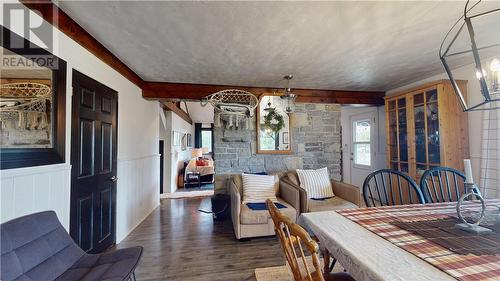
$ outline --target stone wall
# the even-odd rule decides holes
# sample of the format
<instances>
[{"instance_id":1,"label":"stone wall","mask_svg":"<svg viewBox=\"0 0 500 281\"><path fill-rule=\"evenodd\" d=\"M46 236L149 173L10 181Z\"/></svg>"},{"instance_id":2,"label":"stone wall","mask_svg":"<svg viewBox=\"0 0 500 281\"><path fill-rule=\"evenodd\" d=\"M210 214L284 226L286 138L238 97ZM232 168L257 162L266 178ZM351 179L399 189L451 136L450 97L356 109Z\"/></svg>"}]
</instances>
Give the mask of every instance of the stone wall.
<instances>
[{"instance_id":1,"label":"stone wall","mask_svg":"<svg viewBox=\"0 0 500 281\"><path fill-rule=\"evenodd\" d=\"M327 104L297 104L291 118L292 126L292 135L291 135L293 154L283 155L256 154L256 140L255 119L251 123L250 130L228 130L221 128L214 128L214 154L216 173L220 179L227 178L227 174L234 174L244 172L260 172L265 171L269 173L298 169L315 169L327 166L332 179L341 180L341 130L340 105Z\"/></svg>"}]
</instances>

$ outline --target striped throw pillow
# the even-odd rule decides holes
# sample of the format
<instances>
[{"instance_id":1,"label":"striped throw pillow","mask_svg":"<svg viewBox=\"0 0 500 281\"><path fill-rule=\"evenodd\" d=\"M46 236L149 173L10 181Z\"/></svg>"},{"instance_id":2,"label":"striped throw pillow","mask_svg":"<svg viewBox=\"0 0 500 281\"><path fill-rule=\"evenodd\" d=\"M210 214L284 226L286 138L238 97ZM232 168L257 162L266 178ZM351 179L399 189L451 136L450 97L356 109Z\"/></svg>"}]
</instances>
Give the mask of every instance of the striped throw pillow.
<instances>
[{"instance_id":1,"label":"striped throw pillow","mask_svg":"<svg viewBox=\"0 0 500 281\"><path fill-rule=\"evenodd\" d=\"M297 174L299 178L301 188L305 189L307 193L309 198L314 199L319 199L330 198L335 196L333 192L331 183L327 168L327 167L315 170L297 170Z\"/></svg>"},{"instance_id":2,"label":"striped throw pillow","mask_svg":"<svg viewBox=\"0 0 500 281\"><path fill-rule=\"evenodd\" d=\"M266 201L266 199L270 199L277 202L275 184L275 176L265 175L242 174L243 190L243 204L250 203L262 203Z\"/></svg>"}]
</instances>

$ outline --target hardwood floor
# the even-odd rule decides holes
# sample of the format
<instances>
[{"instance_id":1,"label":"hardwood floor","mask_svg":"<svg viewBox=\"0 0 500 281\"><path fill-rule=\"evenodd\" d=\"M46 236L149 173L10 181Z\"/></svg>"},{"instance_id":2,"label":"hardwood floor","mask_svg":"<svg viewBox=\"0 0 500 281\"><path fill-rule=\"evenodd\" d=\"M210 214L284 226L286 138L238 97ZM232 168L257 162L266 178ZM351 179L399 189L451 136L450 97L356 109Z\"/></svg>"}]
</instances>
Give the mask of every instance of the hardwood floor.
<instances>
[{"instance_id":1,"label":"hardwood floor","mask_svg":"<svg viewBox=\"0 0 500 281\"><path fill-rule=\"evenodd\" d=\"M255 280L254 269L260 267L284 265L284 260L278 240L274 237L258 238L245 242L240 242L235 239L230 219L224 222L214 222L211 215L199 212L198 209L211 210L210 198L191 198L187 199L162 199L161 205L136 228L126 239L115 247L120 248L139 245L144 247L143 257L136 272L138 280L184 280L230 281L249 280Z\"/></svg>"}]
</instances>

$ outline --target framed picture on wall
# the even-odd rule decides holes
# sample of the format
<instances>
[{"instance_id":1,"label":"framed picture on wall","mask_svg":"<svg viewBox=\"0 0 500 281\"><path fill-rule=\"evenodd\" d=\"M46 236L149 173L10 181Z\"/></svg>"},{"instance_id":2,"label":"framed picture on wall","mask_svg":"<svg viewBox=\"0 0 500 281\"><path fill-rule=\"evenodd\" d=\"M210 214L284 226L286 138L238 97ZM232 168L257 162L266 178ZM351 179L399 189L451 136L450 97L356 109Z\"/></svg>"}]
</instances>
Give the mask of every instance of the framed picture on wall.
<instances>
[{"instance_id":1,"label":"framed picture on wall","mask_svg":"<svg viewBox=\"0 0 500 281\"><path fill-rule=\"evenodd\" d=\"M187 136L187 147L192 147L192 134L188 133Z\"/></svg>"},{"instance_id":2,"label":"framed picture on wall","mask_svg":"<svg viewBox=\"0 0 500 281\"><path fill-rule=\"evenodd\" d=\"M183 151L187 149L187 138L188 134L186 133L182 133L181 138L181 150L183 150Z\"/></svg>"},{"instance_id":3,"label":"framed picture on wall","mask_svg":"<svg viewBox=\"0 0 500 281\"><path fill-rule=\"evenodd\" d=\"M283 144L288 144L289 142L289 134L288 132L284 132L282 133L283 139Z\"/></svg>"},{"instance_id":4,"label":"framed picture on wall","mask_svg":"<svg viewBox=\"0 0 500 281\"><path fill-rule=\"evenodd\" d=\"M7 29L2 26L2 46L0 50L4 58L0 73L0 169L8 169L61 163L65 163L66 91L66 62ZM13 61L17 64L5 64L5 61Z\"/></svg>"},{"instance_id":5,"label":"framed picture on wall","mask_svg":"<svg viewBox=\"0 0 500 281\"><path fill-rule=\"evenodd\" d=\"M181 144L181 133L176 131L173 131L172 134L172 146L180 146Z\"/></svg>"}]
</instances>

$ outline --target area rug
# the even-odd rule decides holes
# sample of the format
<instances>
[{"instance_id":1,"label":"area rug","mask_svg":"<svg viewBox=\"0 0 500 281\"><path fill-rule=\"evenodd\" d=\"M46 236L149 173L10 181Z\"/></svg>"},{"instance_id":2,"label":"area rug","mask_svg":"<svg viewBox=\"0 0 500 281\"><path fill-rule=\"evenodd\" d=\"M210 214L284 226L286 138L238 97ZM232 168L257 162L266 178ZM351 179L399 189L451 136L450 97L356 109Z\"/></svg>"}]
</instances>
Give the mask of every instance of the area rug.
<instances>
[{"instance_id":1,"label":"area rug","mask_svg":"<svg viewBox=\"0 0 500 281\"><path fill-rule=\"evenodd\" d=\"M285 264L284 266L280 266L261 268L256 268L255 271L255 276L257 281L289 281L293 280L293 278L287 266Z\"/></svg>"},{"instance_id":2,"label":"area rug","mask_svg":"<svg viewBox=\"0 0 500 281\"><path fill-rule=\"evenodd\" d=\"M177 191L179 192L161 194L160 197L161 198L173 199L184 198L202 197L206 197L214 195L214 190L197 190L195 191Z\"/></svg>"},{"instance_id":3,"label":"area rug","mask_svg":"<svg viewBox=\"0 0 500 281\"><path fill-rule=\"evenodd\" d=\"M279 266L260 268L255 268L255 276L257 281L293 281L293 277L287 265ZM332 272L342 272L343 268L337 263L334 268ZM309 268L313 269L312 261L308 256ZM320 262L322 266L323 264L322 258Z\"/></svg>"}]
</instances>

